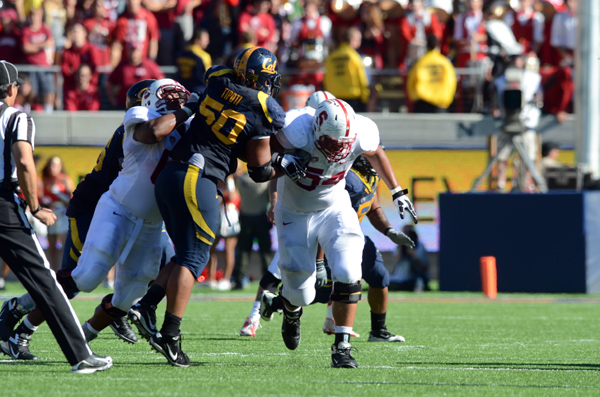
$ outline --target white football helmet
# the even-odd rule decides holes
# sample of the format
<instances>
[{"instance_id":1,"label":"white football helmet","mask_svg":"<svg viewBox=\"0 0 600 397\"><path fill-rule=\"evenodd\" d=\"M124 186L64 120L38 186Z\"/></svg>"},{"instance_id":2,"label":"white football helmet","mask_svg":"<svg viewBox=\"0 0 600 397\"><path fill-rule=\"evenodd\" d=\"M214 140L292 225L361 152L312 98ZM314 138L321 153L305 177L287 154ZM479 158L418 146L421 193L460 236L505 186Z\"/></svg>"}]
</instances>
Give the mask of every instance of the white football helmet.
<instances>
[{"instance_id":1,"label":"white football helmet","mask_svg":"<svg viewBox=\"0 0 600 397\"><path fill-rule=\"evenodd\" d=\"M337 98L334 95L327 91L323 90L319 91L316 91L310 95L306 101L305 106L308 107L317 108L318 105L322 102L329 99L333 99Z\"/></svg>"},{"instance_id":2,"label":"white football helmet","mask_svg":"<svg viewBox=\"0 0 600 397\"><path fill-rule=\"evenodd\" d=\"M144 93L141 103L142 106L155 110L161 114L171 113L181 108L188 100L190 93L181 84L174 80L170 79L160 79L153 82Z\"/></svg>"},{"instance_id":3,"label":"white football helmet","mask_svg":"<svg viewBox=\"0 0 600 397\"><path fill-rule=\"evenodd\" d=\"M348 156L357 137L356 130L354 126L355 120L355 113L351 106L343 100L335 99L330 99L322 102L316 107L313 123L313 135L316 148L323 153L329 162L338 162Z\"/></svg>"}]
</instances>

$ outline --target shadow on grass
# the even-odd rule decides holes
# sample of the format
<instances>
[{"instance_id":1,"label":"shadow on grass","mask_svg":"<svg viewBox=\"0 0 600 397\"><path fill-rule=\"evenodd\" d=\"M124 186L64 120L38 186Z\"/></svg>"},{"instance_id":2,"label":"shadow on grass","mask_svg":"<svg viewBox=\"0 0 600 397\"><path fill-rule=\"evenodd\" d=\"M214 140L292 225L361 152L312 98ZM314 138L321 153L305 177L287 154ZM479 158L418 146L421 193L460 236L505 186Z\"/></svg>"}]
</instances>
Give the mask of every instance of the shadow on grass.
<instances>
[{"instance_id":1,"label":"shadow on grass","mask_svg":"<svg viewBox=\"0 0 600 397\"><path fill-rule=\"evenodd\" d=\"M600 364L582 363L484 363L472 363L464 362L460 363L442 362L403 362L397 364L402 365L444 365L460 367L479 367L483 369L487 368L508 369L517 369L547 371L565 370L574 371L580 370L585 371L600 371Z\"/></svg>"}]
</instances>

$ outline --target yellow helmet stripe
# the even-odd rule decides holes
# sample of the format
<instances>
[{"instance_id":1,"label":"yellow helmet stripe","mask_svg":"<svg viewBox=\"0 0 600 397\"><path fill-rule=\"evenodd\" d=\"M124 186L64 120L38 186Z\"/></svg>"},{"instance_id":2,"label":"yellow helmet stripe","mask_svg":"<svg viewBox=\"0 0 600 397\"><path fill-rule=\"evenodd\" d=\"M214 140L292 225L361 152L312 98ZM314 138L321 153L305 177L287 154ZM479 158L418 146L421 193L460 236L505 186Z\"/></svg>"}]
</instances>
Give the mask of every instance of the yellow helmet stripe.
<instances>
[{"instance_id":1,"label":"yellow helmet stripe","mask_svg":"<svg viewBox=\"0 0 600 397\"><path fill-rule=\"evenodd\" d=\"M238 68L241 70L246 71L248 60L251 54L256 50L260 48L261 47L255 46L254 46L245 51L241 59L240 60Z\"/></svg>"}]
</instances>

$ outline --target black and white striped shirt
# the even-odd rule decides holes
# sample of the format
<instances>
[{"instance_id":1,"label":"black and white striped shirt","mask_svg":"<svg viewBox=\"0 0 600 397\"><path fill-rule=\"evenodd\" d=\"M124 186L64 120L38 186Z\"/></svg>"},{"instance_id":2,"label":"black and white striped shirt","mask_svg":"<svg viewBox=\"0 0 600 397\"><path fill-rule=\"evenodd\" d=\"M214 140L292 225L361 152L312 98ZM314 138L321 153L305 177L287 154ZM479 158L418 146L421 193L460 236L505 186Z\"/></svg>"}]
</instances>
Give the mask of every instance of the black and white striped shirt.
<instances>
[{"instance_id":1,"label":"black and white striped shirt","mask_svg":"<svg viewBox=\"0 0 600 397\"><path fill-rule=\"evenodd\" d=\"M13 144L17 141L24 141L29 142L32 146L32 151L34 147L35 126L31 117L24 113L20 113L16 118L13 130L12 142ZM6 129L11 115L19 111L15 108L10 106L1 111L0 117L0 180L4 179L4 166L5 160L3 155L6 135ZM17 171L11 149L11 166L12 164L11 180L16 181L17 179ZM5 103L0 100L0 105Z\"/></svg>"}]
</instances>

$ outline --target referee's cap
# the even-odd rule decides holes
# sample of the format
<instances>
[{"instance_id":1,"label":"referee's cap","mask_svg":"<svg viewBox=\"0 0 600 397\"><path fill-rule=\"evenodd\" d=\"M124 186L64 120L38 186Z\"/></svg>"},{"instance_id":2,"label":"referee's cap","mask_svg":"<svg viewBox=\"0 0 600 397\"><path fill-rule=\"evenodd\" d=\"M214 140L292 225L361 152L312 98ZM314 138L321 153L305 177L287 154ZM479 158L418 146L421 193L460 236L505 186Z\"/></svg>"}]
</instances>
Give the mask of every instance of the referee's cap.
<instances>
[{"instance_id":1,"label":"referee's cap","mask_svg":"<svg viewBox=\"0 0 600 397\"><path fill-rule=\"evenodd\" d=\"M4 85L8 85L12 84L16 82L20 85L24 84L24 80L18 77L18 70L16 66L9 62L2 60L0 63L0 86Z\"/></svg>"}]
</instances>

